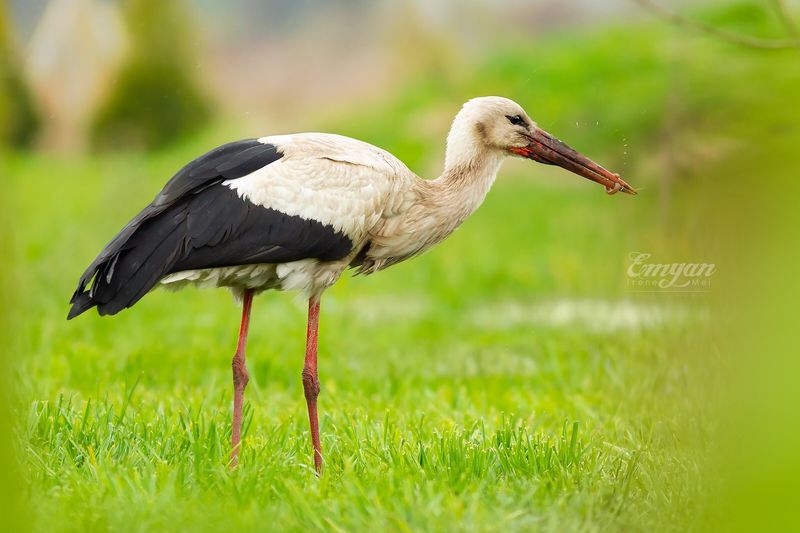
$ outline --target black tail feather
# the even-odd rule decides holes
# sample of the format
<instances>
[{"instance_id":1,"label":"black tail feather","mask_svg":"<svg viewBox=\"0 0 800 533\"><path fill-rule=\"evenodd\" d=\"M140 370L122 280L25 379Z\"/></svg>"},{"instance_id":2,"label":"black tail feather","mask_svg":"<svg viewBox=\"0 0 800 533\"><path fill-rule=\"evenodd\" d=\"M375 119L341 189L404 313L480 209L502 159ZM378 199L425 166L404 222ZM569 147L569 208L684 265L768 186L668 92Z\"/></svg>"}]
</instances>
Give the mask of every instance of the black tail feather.
<instances>
[{"instance_id":1,"label":"black tail feather","mask_svg":"<svg viewBox=\"0 0 800 533\"><path fill-rule=\"evenodd\" d=\"M256 205L240 197L236 191L226 186L216 185L185 196L168 205L151 204L123 229L106 247L84 273L72 298L68 318L72 318L96 306L100 315L112 315L135 304L165 276L178 271L260 263L277 263L309 258L330 261L347 257L354 244L347 235L323 223Z\"/></svg>"},{"instance_id":2,"label":"black tail feather","mask_svg":"<svg viewBox=\"0 0 800 533\"><path fill-rule=\"evenodd\" d=\"M72 306L66 318L70 319L96 306L100 315L113 315L133 305L140 299L165 275L172 269L182 252L185 234L186 206L175 206L160 216L146 217L131 232L127 226L120 235L126 233L125 238L115 238L82 276L77 289L70 302Z\"/></svg>"},{"instance_id":3,"label":"black tail feather","mask_svg":"<svg viewBox=\"0 0 800 533\"><path fill-rule=\"evenodd\" d=\"M90 297L88 292L83 292L83 293L75 295L70 302L72 304L68 314L67 319L70 320L95 306L95 304Z\"/></svg>"},{"instance_id":4,"label":"black tail feather","mask_svg":"<svg viewBox=\"0 0 800 533\"><path fill-rule=\"evenodd\" d=\"M240 178L280 159L283 155L275 145L263 143L256 139L248 139L223 145L193 160L174 175L150 204L119 232L81 276L77 288L70 301L72 306L68 314L70 319L96 306L100 314L114 314L134 304L148 292L160 279L174 268L192 268L184 264L189 256L192 247L210 247L228 238L237 226L229 223L227 232L218 233L217 226L224 226L224 216L234 214L240 223L247 211L242 200L229 188L216 186L223 181ZM204 256L194 261L202 266L208 261L236 264L237 256L227 256L215 249L211 259ZM266 228L276 220L273 212L260 215L257 222ZM256 259L265 260L271 258L271 242L261 246L262 254L254 254ZM192 219L201 221L199 230L192 233ZM234 242L232 252L239 252Z\"/></svg>"}]
</instances>

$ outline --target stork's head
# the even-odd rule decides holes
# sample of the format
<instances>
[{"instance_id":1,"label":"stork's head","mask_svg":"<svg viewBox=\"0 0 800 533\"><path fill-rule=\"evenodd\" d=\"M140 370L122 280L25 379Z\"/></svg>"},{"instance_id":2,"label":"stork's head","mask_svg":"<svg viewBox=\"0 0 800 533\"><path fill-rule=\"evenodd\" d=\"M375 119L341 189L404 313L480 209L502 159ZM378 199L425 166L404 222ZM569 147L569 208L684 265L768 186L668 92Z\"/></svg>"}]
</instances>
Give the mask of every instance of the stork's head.
<instances>
[{"instance_id":1,"label":"stork's head","mask_svg":"<svg viewBox=\"0 0 800 533\"><path fill-rule=\"evenodd\" d=\"M607 170L563 143L537 126L519 104L509 99L500 97L480 97L468 101L462 108L454 120L448 139L448 160L460 158L458 152L465 150L479 152L470 156L478 155L482 152L498 155L511 155L525 158L549 165L556 165L588 179L604 185L609 195L621 191L630 194L636 194L635 190L624 181L618 175Z\"/></svg>"}]
</instances>

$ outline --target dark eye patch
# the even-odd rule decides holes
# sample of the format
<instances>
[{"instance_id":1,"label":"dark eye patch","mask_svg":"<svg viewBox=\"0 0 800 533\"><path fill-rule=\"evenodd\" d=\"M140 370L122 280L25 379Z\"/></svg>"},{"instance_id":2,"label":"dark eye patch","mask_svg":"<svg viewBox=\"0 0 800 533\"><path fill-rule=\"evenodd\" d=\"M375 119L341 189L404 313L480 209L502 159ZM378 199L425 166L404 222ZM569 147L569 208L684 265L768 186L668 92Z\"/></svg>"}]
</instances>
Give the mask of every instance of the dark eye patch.
<instances>
[{"instance_id":1,"label":"dark eye patch","mask_svg":"<svg viewBox=\"0 0 800 533\"><path fill-rule=\"evenodd\" d=\"M519 115L507 115L506 117L512 125L517 125L523 126L527 124L526 123L525 119L523 118Z\"/></svg>"}]
</instances>

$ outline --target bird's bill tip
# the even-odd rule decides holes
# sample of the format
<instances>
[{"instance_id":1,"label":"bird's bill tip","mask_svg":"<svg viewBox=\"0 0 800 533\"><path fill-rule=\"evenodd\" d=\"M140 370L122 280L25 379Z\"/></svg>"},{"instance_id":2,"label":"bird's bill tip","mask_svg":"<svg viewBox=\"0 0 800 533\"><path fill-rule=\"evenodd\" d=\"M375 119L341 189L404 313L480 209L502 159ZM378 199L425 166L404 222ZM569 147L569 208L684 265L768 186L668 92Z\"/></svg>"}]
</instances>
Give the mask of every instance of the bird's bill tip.
<instances>
[{"instance_id":1,"label":"bird's bill tip","mask_svg":"<svg viewBox=\"0 0 800 533\"><path fill-rule=\"evenodd\" d=\"M622 179L619 174L613 173L578 152L540 128L535 128L529 136L530 144L521 148L514 148L510 150L515 154L541 163L559 166L574 173L604 186L607 193L611 195L621 192L632 195L638 194L636 190Z\"/></svg>"}]
</instances>

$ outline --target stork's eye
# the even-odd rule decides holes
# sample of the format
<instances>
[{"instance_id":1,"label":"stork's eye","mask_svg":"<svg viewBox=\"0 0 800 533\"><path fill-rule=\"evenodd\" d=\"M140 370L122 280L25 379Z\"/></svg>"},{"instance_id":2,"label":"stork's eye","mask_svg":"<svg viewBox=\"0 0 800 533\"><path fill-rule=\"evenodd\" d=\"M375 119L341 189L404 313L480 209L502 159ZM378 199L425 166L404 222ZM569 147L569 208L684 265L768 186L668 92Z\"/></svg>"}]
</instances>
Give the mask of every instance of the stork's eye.
<instances>
[{"instance_id":1,"label":"stork's eye","mask_svg":"<svg viewBox=\"0 0 800 533\"><path fill-rule=\"evenodd\" d=\"M525 120L519 115L515 115L511 116L507 115L506 117L512 125L521 125L519 126L526 125L526 124Z\"/></svg>"}]
</instances>

